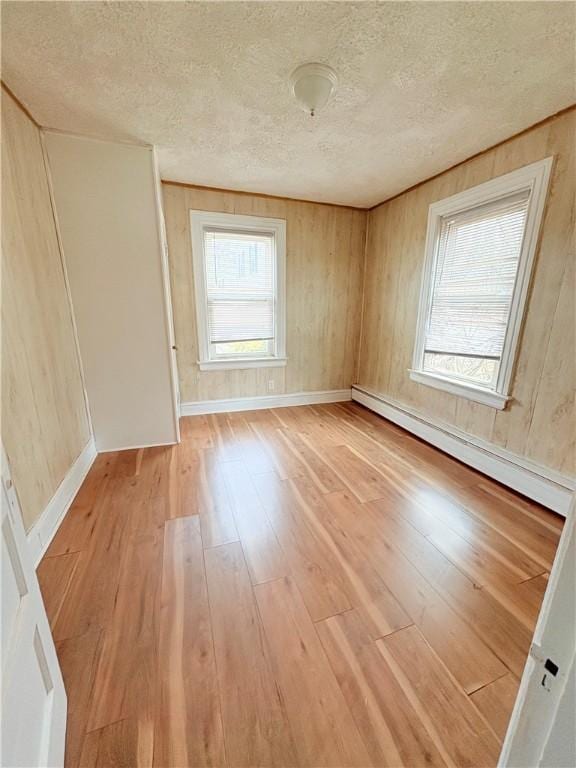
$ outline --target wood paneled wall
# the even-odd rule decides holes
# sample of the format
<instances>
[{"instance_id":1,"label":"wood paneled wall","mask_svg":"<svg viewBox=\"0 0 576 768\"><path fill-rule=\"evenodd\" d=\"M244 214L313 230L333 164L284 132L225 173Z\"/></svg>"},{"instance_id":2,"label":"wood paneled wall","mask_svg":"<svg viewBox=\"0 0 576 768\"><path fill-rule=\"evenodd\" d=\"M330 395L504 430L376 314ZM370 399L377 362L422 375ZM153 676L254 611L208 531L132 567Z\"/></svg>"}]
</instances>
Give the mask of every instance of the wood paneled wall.
<instances>
[{"instance_id":1,"label":"wood paneled wall","mask_svg":"<svg viewBox=\"0 0 576 768\"><path fill-rule=\"evenodd\" d=\"M72 321L50 198L39 130L8 94L2 91L2 436L21 506L26 529L30 529L39 516L89 439L90 435Z\"/></svg>"},{"instance_id":2,"label":"wood paneled wall","mask_svg":"<svg viewBox=\"0 0 576 768\"><path fill-rule=\"evenodd\" d=\"M347 388L353 381L359 334L366 213L361 210L239 193L210 190L164 183L163 190L170 265L173 308L182 402ZM287 367L200 372L197 363L198 357L189 213L193 209L284 218L287 222ZM274 381L274 390L268 390L268 381Z\"/></svg>"},{"instance_id":3,"label":"wood paneled wall","mask_svg":"<svg viewBox=\"0 0 576 768\"><path fill-rule=\"evenodd\" d=\"M426 414L534 461L567 474L574 474L574 456L575 262L574 234L575 142L576 111L571 110L515 138L374 209L369 213L364 300L364 313L357 382ZM431 203L550 155L556 156L512 389L513 400L503 412L410 381L408 373L412 359L425 243L428 209Z\"/></svg>"}]
</instances>

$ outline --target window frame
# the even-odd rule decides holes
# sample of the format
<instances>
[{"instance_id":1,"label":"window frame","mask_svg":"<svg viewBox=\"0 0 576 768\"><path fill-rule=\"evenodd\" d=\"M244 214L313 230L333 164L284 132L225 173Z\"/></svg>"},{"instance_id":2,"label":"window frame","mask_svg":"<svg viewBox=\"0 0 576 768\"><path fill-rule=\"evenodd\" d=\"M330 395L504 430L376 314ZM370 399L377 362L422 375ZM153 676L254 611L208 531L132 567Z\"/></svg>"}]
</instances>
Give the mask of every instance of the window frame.
<instances>
[{"instance_id":1,"label":"window frame","mask_svg":"<svg viewBox=\"0 0 576 768\"><path fill-rule=\"evenodd\" d=\"M421 285L412 367L409 371L410 378L415 382L457 395L502 411L511 397L511 387L520 336L543 217L553 160L551 156L429 205L424 264ZM493 389L424 370L424 351L426 327L432 303L433 279L438 253L442 218L463 212L525 190L530 191L524 234L513 292L509 318L507 326L496 385Z\"/></svg>"},{"instance_id":2,"label":"window frame","mask_svg":"<svg viewBox=\"0 0 576 768\"><path fill-rule=\"evenodd\" d=\"M286 221L282 219L196 210L190 210L190 225L192 252L192 261L196 310L196 321L199 359L197 363L201 371L285 366L287 361L286 354L286 277L285 273L286 251ZM207 294L205 272L204 229L208 227L220 228L231 231L263 233L272 235L274 244L275 274L274 316L275 322L275 354L271 356L243 356L223 357L216 359L210 357L210 346L208 337Z\"/></svg>"}]
</instances>

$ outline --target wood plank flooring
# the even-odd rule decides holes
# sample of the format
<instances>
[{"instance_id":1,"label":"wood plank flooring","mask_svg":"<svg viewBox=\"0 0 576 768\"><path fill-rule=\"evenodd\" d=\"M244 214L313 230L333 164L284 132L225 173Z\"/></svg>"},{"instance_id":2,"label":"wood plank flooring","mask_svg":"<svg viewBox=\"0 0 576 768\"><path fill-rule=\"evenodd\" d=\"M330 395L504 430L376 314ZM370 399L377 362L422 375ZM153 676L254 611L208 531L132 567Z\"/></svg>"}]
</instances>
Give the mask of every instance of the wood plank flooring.
<instances>
[{"instance_id":1,"label":"wood plank flooring","mask_svg":"<svg viewBox=\"0 0 576 768\"><path fill-rule=\"evenodd\" d=\"M69 696L66 766L186 768L329 767L495 766L561 530L563 519L491 481L356 404L350 403L182 418L181 445L104 454L97 459L37 571Z\"/></svg>"}]
</instances>

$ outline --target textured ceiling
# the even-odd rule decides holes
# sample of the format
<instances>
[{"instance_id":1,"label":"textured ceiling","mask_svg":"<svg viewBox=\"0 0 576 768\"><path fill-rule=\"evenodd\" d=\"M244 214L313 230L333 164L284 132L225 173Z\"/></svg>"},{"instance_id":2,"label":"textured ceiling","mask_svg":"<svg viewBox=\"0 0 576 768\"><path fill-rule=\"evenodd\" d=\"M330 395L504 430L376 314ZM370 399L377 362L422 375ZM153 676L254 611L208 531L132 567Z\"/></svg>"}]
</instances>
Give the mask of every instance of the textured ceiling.
<instances>
[{"instance_id":1,"label":"textured ceiling","mask_svg":"<svg viewBox=\"0 0 576 768\"><path fill-rule=\"evenodd\" d=\"M133 2L7 2L2 3L2 77L42 125L73 132L158 145L163 179L368 207L506 138L574 102L574 3L559 2ZM328 63L337 71L340 83L335 99L314 119L299 109L289 93L288 78L294 66L312 60Z\"/></svg>"}]
</instances>

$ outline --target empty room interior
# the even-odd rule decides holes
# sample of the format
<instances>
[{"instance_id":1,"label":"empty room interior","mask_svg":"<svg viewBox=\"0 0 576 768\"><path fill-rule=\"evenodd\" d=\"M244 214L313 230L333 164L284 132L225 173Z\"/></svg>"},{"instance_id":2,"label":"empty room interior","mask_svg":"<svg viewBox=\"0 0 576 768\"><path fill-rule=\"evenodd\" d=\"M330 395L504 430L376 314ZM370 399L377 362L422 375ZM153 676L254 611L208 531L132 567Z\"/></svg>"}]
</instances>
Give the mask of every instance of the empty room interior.
<instances>
[{"instance_id":1,"label":"empty room interior","mask_svg":"<svg viewBox=\"0 0 576 768\"><path fill-rule=\"evenodd\" d=\"M2 768L370 768L574 768L576 762L575 581L575 370L576 4L572 2L96 2L0 2L2 33L2 379Z\"/></svg>"}]
</instances>

